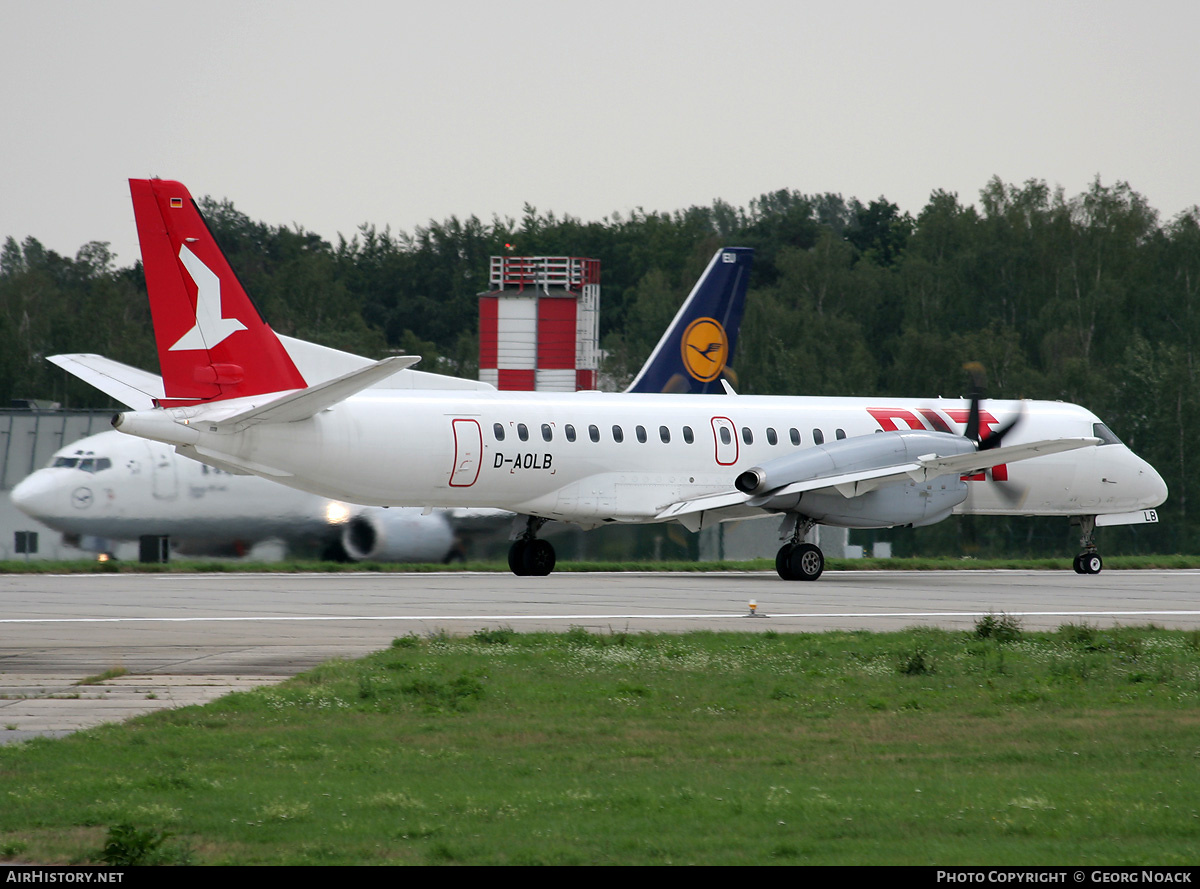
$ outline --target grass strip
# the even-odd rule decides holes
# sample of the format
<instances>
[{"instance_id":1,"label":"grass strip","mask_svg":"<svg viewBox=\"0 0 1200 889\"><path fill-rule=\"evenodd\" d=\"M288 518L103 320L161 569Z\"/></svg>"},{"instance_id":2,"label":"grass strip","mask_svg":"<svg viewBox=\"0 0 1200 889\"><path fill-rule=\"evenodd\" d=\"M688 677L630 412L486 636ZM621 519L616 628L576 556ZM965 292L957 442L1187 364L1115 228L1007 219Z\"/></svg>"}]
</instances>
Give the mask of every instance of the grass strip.
<instances>
[{"instance_id":1,"label":"grass strip","mask_svg":"<svg viewBox=\"0 0 1200 889\"><path fill-rule=\"evenodd\" d=\"M583 631L520 634L501 626L466 637L405 637L362 661L332 661L283 684L72 735L0 747L0 858L44 863L120 862L219 864L1018 864L1193 865L1200 857L1200 784L1197 773L1200 679L1200 633L1066 624L1055 633L1025 632L1014 617L988 614L968 633L919 628L902 632L599 634Z\"/></svg>"}]
</instances>

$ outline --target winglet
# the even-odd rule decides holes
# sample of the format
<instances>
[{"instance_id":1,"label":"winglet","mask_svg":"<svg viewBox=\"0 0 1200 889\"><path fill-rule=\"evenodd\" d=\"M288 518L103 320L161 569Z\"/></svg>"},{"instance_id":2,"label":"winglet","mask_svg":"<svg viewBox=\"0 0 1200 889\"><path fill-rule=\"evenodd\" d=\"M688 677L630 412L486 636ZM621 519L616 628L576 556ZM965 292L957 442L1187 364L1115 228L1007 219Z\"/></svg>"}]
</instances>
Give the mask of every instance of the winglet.
<instances>
[{"instance_id":1,"label":"winglet","mask_svg":"<svg viewBox=\"0 0 1200 889\"><path fill-rule=\"evenodd\" d=\"M149 296L167 406L202 403L303 388L307 385L276 335L263 320L230 267L186 187L177 181L133 179L129 180Z\"/></svg>"},{"instance_id":2,"label":"winglet","mask_svg":"<svg viewBox=\"0 0 1200 889\"><path fill-rule=\"evenodd\" d=\"M718 250L627 392L721 393L724 374L731 372L728 365L735 349L754 252L751 248L726 247Z\"/></svg>"}]
</instances>

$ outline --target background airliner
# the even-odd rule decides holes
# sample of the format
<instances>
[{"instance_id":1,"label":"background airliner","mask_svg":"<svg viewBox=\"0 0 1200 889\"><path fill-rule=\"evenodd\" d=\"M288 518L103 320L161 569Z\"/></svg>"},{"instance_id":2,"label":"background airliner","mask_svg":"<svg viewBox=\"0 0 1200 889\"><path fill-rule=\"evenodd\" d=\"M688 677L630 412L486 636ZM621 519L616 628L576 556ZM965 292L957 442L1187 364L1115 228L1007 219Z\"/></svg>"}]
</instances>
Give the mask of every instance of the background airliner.
<instances>
[{"instance_id":1,"label":"background airliner","mask_svg":"<svg viewBox=\"0 0 1200 889\"><path fill-rule=\"evenodd\" d=\"M105 542L136 540L144 536L169 536L174 550L187 555L243 556L258 542L281 540L293 554L306 554L331 560L366 560L408 562L441 562L459 555L451 522L443 512L421 515L421 509L362 507L314 495L248 475L237 475L178 456L170 446L109 432L84 438L54 453L48 466L31 474L12 490L12 502L28 515L71 538L96 538L100 550L112 548Z\"/></svg>"},{"instance_id":2,"label":"background airliner","mask_svg":"<svg viewBox=\"0 0 1200 889\"><path fill-rule=\"evenodd\" d=\"M782 516L777 571L785 579L814 580L824 571L823 553L803 538L815 523L860 528L931 524L956 512L1074 516L1084 529L1075 571L1095 574L1102 566L1093 538L1096 524L1153 521L1167 491L1161 477L1082 407L1054 402L999 402L983 411L979 392L969 400L808 398L581 393L567 394L397 388L390 381L415 358L392 357L313 382L259 315L230 269L186 189L176 181L130 180L163 376L161 395L150 396L142 378L114 363L84 368L83 378L139 391L154 405L119 414L113 424L122 432L174 445L179 452L221 469L248 472L332 498L373 505L476 506L510 509L520 516L509 564L518 574L547 574L554 568L554 549L536 534L545 521L558 520L594 527L607 522L680 522L693 530L721 521L767 515ZM749 251L728 248L713 259L721 267L749 264Z\"/></svg>"}]
</instances>

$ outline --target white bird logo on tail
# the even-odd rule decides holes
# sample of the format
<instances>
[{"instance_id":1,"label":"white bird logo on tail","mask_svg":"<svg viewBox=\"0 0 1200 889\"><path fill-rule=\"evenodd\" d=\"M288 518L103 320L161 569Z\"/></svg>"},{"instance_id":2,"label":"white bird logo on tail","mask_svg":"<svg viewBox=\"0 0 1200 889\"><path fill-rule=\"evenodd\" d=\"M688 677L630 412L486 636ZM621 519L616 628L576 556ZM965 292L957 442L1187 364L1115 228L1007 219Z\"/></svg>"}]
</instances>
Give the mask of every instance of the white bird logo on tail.
<instances>
[{"instance_id":1,"label":"white bird logo on tail","mask_svg":"<svg viewBox=\"0 0 1200 889\"><path fill-rule=\"evenodd\" d=\"M237 318L226 318L221 316L221 291L219 278L184 245L180 246L179 258L197 286L196 323L168 351L197 350L211 349L235 332L247 329Z\"/></svg>"}]
</instances>

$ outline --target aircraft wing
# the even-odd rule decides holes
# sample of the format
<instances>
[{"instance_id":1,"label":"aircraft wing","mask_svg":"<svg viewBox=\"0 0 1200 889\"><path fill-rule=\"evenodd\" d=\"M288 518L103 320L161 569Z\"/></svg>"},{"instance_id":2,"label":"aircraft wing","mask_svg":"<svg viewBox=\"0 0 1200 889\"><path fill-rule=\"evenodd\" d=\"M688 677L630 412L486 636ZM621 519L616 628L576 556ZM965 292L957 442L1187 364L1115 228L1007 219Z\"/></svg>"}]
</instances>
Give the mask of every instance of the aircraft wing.
<instances>
[{"instance_id":1,"label":"aircraft wing","mask_svg":"<svg viewBox=\"0 0 1200 889\"><path fill-rule=\"evenodd\" d=\"M966 475L998 465L1100 444L1097 438L1084 437L1045 440L944 457L933 454L923 456L914 461L821 476L791 483L760 494L747 494L737 490L713 494L669 504L656 515L657 520L681 519L692 514L743 506L757 507L781 496L816 491L827 493L835 491L849 500L890 484L924 481L947 475Z\"/></svg>"},{"instance_id":2,"label":"aircraft wing","mask_svg":"<svg viewBox=\"0 0 1200 889\"><path fill-rule=\"evenodd\" d=\"M48 356L47 360L74 375L133 410L150 410L154 408L156 399L165 398L162 378L156 375L95 354L83 353Z\"/></svg>"}]
</instances>

